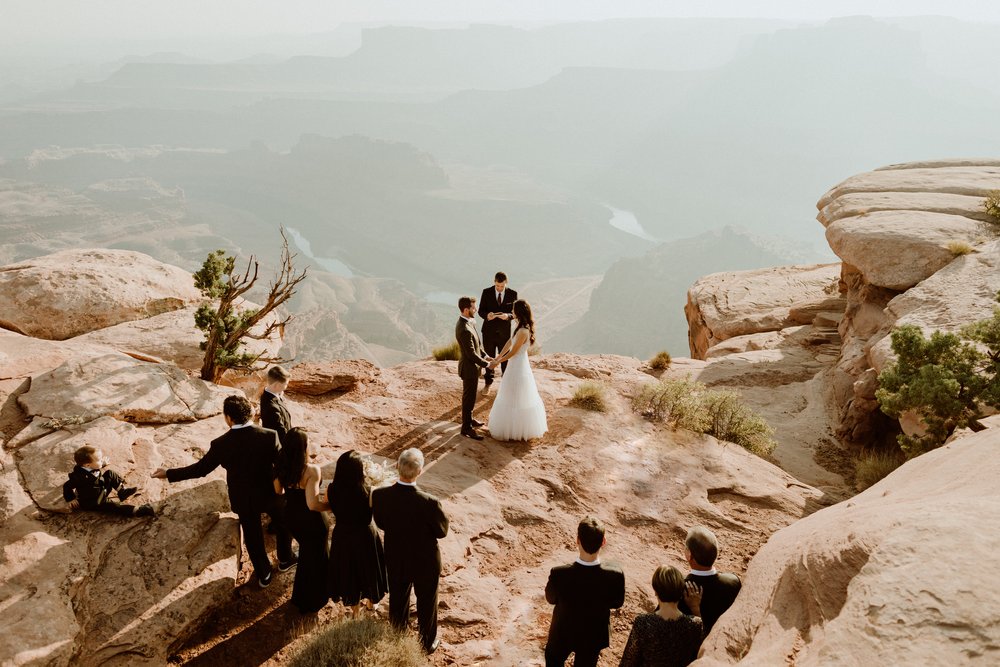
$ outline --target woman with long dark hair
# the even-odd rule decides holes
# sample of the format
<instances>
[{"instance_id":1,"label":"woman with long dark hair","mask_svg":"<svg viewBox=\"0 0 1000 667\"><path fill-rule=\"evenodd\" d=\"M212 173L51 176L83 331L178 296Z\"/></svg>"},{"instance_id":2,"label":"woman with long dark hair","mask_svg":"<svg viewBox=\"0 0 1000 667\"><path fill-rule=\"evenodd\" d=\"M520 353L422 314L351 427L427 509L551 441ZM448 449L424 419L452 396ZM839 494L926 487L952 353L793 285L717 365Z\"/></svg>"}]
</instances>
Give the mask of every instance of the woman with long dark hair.
<instances>
[{"instance_id":1,"label":"woman with long dark hair","mask_svg":"<svg viewBox=\"0 0 1000 667\"><path fill-rule=\"evenodd\" d=\"M373 522L370 501L370 488L365 478L364 461L357 451L351 450L338 457L334 478L327 490L327 502L336 519L331 539L328 578L328 592L331 600L343 602L356 617L364 600L370 609L386 595L387 586L383 544Z\"/></svg>"},{"instance_id":2,"label":"woman with long dark hair","mask_svg":"<svg viewBox=\"0 0 1000 667\"><path fill-rule=\"evenodd\" d=\"M547 431L546 412L528 361L528 350L535 342L535 324L530 306L525 300L518 300L513 305L513 314L517 322L514 333L501 352L491 363L492 367L509 360L508 366L503 375L488 421L490 436L497 440L528 440L540 437Z\"/></svg>"},{"instance_id":3,"label":"woman with long dark hair","mask_svg":"<svg viewBox=\"0 0 1000 667\"><path fill-rule=\"evenodd\" d=\"M299 543L299 558L292 591L291 602L303 613L313 613L325 606L329 598L324 581L327 568L326 538L327 528L322 515L317 510L322 509L319 494L320 470L318 466L308 463L309 446L306 432L300 428L293 428L286 434L276 467L275 489L285 495L285 522L294 539Z\"/></svg>"}]
</instances>

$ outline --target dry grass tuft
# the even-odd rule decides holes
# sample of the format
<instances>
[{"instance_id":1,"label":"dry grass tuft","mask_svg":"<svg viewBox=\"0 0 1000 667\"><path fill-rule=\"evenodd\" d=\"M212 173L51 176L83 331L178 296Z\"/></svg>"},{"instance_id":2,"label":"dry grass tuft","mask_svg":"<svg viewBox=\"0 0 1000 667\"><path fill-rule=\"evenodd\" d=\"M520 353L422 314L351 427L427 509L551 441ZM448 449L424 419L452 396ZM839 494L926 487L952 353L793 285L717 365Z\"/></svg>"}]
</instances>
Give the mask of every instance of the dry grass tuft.
<instances>
[{"instance_id":1,"label":"dry grass tuft","mask_svg":"<svg viewBox=\"0 0 1000 667\"><path fill-rule=\"evenodd\" d=\"M947 248L953 255L958 256L966 255L973 252L973 248L969 243L962 241L952 241L947 244Z\"/></svg>"},{"instance_id":2,"label":"dry grass tuft","mask_svg":"<svg viewBox=\"0 0 1000 667\"><path fill-rule=\"evenodd\" d=\"M311 667L316 665L344 667L428 667L429 663L414 635L410 633L399 633L385 622L377 619L363 618L340 621L324 630L295 653L289 660L290 667Z\"/></svg>"},{"instance_id":3,"label":"dry grass tuft","mask_svg":"<svg viewBox=\"0 0 1000 667\"><path fill-rule=\"evenodd\" d=\"M605 386L598 382L585 382L578 387L569 403L572 406L582 409L599 412L606 412L608 408L607 395L607 390Z\"/></svg>"},{"instance_id":4,"label":"dry grass tuft","mask_svg":"<svg viewBox=\"0 0 1000 667\"><path fill-rule=\"evenodd\" d=\"M458 342L456 341L446 345L432 349L432 356L436 361L455 360L459 360L460 356L460 352Z\"/></svg>"},{"instance_id":5,"label":"dry grass tuft","mask_svg":"<svg viewBox=\"0 0 1000 667\"><path fill-rule=\"evenodd\" d=\"M664 370L668 368L672 360L670 354L666 351L661 351L654 356L653 358L649 360L648 365L651 369L658 370Z\"/></svg>"},{"instance_id":6,"label":"dry grass tuft","mask_svg":"<svg viewBox=\"0 0 1000 667\"><path fill-rule=\"evenodd\" d=\"M875 484L899 467L906 460L899 451L884 452L880 451L867 453L859 457L856 463L855 484L858 491L862 491Z\"/></svg>"}]
</instances>

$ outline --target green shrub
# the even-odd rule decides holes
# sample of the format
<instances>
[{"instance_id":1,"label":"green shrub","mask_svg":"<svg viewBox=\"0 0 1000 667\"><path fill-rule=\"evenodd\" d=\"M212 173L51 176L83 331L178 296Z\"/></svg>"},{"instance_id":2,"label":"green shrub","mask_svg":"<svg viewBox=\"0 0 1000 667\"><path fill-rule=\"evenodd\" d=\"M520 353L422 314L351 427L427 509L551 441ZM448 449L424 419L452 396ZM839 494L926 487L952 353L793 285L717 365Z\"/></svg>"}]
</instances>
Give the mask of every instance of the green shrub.
<instances>
[{"instance_id":1,"label":"green shrub","mask_svg":"<svg viewBox=\"0 0 1000 667\"><path fill-rule=\"evenodd\" d=\"M927 432L921 437L899 435L898 443L909 458L942 445L955 429L972 425L982 414L983 404L1000 408L1000 308L994 308L993 317L962 328L960 335L935 331L927 339L916 325L903 325L891 333L892 348L898 359L881 371L876 396L882 411L891 417L898 418L905 412L913 410L922 420Z\"/></svg>"},{"instance_id":2,"label":"green shrub","mask_svg":"<svg viewBox=\"0 0 1000 667\"><path fill-rule=\"evenodd\" d=\"M432 357L437 361L456 360L460 359L460 352L458 342L456 341L446 345L432 349Z\"/></svg>"},{"instance_id":3,"label":"green shrub","mask_svg":"<svg viewBox=\"0 0 1000 667\"><path fill-rule=\"evenodd\" d=\"M598 382L583 382L576 390L569 403L573 406L579 408L586 410L600 412L606 412L608 408L605 386Z\"/></svg>"},{"instance_id":4,"label":"green shrub","mask_svg":"<svg viewBox=\"0 0 1000 667\"><path fill-rule=\"evenodd\" d=\"M334 666L341 667L427 667L429 663L414 635L410 633L399 633L385 622L377 619L363 618L341 621L325 629L296 652L289 660L290 667Z\"/></svg>"},{"instance_id":5,"label":"green shrub","mask_svg":"<svg viewBox=\"0 0 1000 667\"><path fill-rule=\"evenodd\" d=\"M661 351L654 356L653 358L649 360L648 365L651 369L658 370L664 370L668 368L672 360L670 354L666 351Z\"/></svg>"},{"instance_id":6,"label":"green shrub","mask_svg":"<svg viewBox=\"0 0 1000 667\"><path fill-rule=\"evenodd\" d=\"M995 223L1000 223L1000 190L993 190L988 192L983 204L983 208L987 214L993 218Z\"/></svg>"},{"instance_id":7,"label":"green shrub","mask_svg":"<svg viewBox=\"0 0 1000 667\"><path fill-rule=\"evenodd\" d=\"M891 473L903 463L904 457L898 452L889 452L880 451L867 453L859 457L856 463L855 484L858 491L862 491L873 485Z\"/></svg>"},{"instance_id":8,"label":"green shrub","mask_svg":"<svg viewBox=\"0 0 1000 667\"><path fill-rule=\"evenodd\" d=\"M776 445L772 437L773 431L763 418L746 406L738 392L726 390L709 390L702 384L686 378L663 380L645 385L633 399L632 404L633 410L657 421L664 421L674 427L712 435L716 438L737 444L760 457L768 456Z\"/></svg>"},{"instance_id":9,"label":"green shrub","mask_svg":"<svg viewBox=\"0 0 1000 667\"><path fill-rule=\"evenodd\" d=\"M734 391L709 391L703 395L701 403L708 416L709 427L707 432L719 439L734 443L761 457L769 456L777 445L772 438L774 431L761 416L755 413L743 403L741 395Z\"/></svg>"},{"instance_id":10,"label":"green shrub","mask_svg":"<svg viewBox=\"0 0 1000 667\"><path fill-rule=\"evenodd\" d=\"M966 255L973 252L973 248L969 243L962 241L952 241L947 244L947 248L953 255L958 256Z\"/></svg>"},{"instance_id":11,"label":"green shrub","mask_svg":"<svg viewBox=\"0 0 1000 667\"><path fill-rule=\"evenodd\" d=\"M666 422L677 428L682 428L704 433L708 427L707 415L700 407L700 396L706 389L703 385L686 378L680 379L669 379L645 385L633 399L632 404L633 410L654 420Z\"/></svg>"}]
</instances>

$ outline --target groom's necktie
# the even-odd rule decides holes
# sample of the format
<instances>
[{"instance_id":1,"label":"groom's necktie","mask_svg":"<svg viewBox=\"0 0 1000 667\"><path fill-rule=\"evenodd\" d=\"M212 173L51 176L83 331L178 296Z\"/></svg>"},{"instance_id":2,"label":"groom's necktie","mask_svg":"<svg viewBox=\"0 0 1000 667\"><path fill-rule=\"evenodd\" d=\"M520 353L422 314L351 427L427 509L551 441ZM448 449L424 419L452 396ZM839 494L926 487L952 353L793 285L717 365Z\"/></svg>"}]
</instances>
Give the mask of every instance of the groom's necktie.
<instances>
[{"instance_id":1,"label":"groom's necktie","mask_svg":"<svg viewBox=\"0 0 1000 667\"><path fill-rule=\"evenodd\" d=\"M497 299L498 305L502 304L503 298L503 292L501 291L502 292L497 292Z\"/></svg>"}]
</instances>

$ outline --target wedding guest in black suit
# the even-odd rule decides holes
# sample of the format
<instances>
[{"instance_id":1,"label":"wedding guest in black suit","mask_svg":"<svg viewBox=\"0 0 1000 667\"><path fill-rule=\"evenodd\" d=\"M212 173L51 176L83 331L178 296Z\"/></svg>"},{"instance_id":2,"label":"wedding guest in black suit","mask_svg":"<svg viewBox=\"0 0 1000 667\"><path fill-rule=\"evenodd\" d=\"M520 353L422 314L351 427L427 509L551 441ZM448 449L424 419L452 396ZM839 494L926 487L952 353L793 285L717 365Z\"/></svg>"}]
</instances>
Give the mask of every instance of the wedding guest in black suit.
<instances>
[{"instance_id":1,"label":"wedding guest in black suit","mask_svg":"<svg viewBox=\"0 0 1000 667\"><path fill-rule=\"evenodd\" d=\"M327 489L326 508L332 511L336 519L331 539L327 586L331 598L350 607L353 616L357 617L363 602L371 610L388 592L383 544L372 520L371 491L365 477L363 458L357 451L351 450L339 456L333 481Z\"/></svg>"},{"instance_id":2,"label":"wedding guest in black suit","mask_svg":"<svg viewBox=\"0 0 1000 667\"><path fill-rule=\"evenodd\" d=\"M377 489L372 494L372 510L375 522L385 533L385 552L389 593L389 615L391 623L399 629L405 629L408 622L411 590L416 594L417 616L421 644L429 654L438 648L437 627L438 587L441 569L441 559L437 541L445 537L448 531L448 520L438 499L418 489L415 482L423 470L424 458L420 449L410 448L401 453L397 464L399 479L395 485Z\"/></svg>"},{"instance_id":3,"label":"wedding guest in black suit","mask_svg":"<svg viewBox=\"0 0 1000 667\"><path fill-rule=\"evenodd\" d=\"M619 667L685 667L695 660L703 638L703 627L701 618L685 614L678 609L678 604L685 593L685 588L695 589L695 585L685 582L683 573L673 567L660 566L653 574L652 585L658 601L658 607L654 613L639 614L635 619L621 659ZM697 594L693 589L690 594L696 598Z\"/></svg>"},{"instance_id":4,"label":"wedding guest in black suit","mask_svg":"<svg viewBox=\"0 0 1000 667\"><path fill-rule=\"evenodd\" d=\"M474 318L475 310L475 298L464 296L459 299L458 305L461 315L456 325L456 338L460 352L458 371L463 383L463 388L461 414L462 420L461 435L476 440L483 440L483 436L474 429L485 425L472 417L475 404L481 368L487 367L492 359L484 353L482 343L476 330Z\"/></svg>"},{"instance_id":5,"label":"wedding guest in black suit","mask_svg":"<svg viewBox=\"0 0 1000 667\"><path fill-rule=\"evenodd\" d=\"M306 431L296 427L287 432L276 466L275 490L285 497L283 512L285 524L292 536L299 544L298 563L290 601L302 613L314 613L323 608L329 599L325 584L328 565L327 548L327 526L318 510L323 508L319 499L319 489L321 474L319 466L308 463L310 450Z\"/></svg>"},{"instance_id":6,"label":"wedding guest in black suit","mask_svg":"<svg viewBox=\"0 0 1000 667\"><path fill-rule=\"evenodd\" d=\"M551 570L545 590L546 601L555 605L545 651L546 667L562 667L571 653L575 654L574 667L596 667L600 652L610 644L610 610L621 607L624 602L625 590L624 574L619 567L601 562L599 552L606 543L604 525L597 518L586 517L578 525L577 541L579 556L573 564L556 567Z\"/></svg>"},{"instance_id":7,"label":"wedding guest in black suit","mask_svg":"<svg viewBox=\"0 0 1000 667\"><path fill-rule=\"evenodd\" d=\"M511 337L511 327L513 315L513 303L518 300L517 291L507 288L507 275L503 272L496 272L494 286L483 289L478 310L478 314L483 321L482 330L482 338L485 354L491 357L496 357ZM488 367L484 375L484 383L487 388L494 382L494 370ZM508 362L504 361L501 365L502 371L506 372Z\"/></svg>"},{"instance_id":8,"label":"wedding guest in black suit","mask_svg":"<svg viewBox=\"0 0 1000 667\"><path fill-rule=\"evenodd\" d=\"M703 620L705 636L709 633L718 619L734 602L741 588L741 581L737 575L729 573L718 573L713 567L718 554L718 545L715 535L705 526L697 526L689 530L685 540L686 556L691 569L685 581L694 583L701 592L700 604L686 593L678 608L683 612L699 616Z\"/></svg>"},{"instance_id":9,"label":"wedding guest in black suit","mask_svg":"<svg viewBox=\"0 0 1000 667\"><path fill-rule=\"evenodd\" d=\"M280 443L284 444L286 435L292 428L290 415L284 402L284 392L289 384L290 374L283 368L279 366L272 366L267 373L268 384L264 388L260 398L260 415L262 427L273 430L278 433Z\"/></svg>"},{"instance_id":10,"label":"wedding guest in black suit","mask_svg":"<svg viewBox=\"0 0 1000 667\"><path fill-rule=\"evenodd\" d=\"M273 578L272 566L266 551L260 515L268 513L276 527L279 571L285 571L296 563L291 547L291 537L281 520L273 481L275 464L279 450L278 436L275 431L258 427L251 422L253 411L251 403L243 396L227 396L224 402L223 414L229 429L225 434L213 440L207 453L198 461L186 467L170 469L159 468L151 474L153 478L166 479L171 483L206 476L221 465L227 472L228 493L231 507L238 517L246 547L261 589L267 587Z\"/></svg>"}]
</instances>

